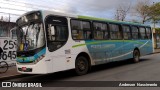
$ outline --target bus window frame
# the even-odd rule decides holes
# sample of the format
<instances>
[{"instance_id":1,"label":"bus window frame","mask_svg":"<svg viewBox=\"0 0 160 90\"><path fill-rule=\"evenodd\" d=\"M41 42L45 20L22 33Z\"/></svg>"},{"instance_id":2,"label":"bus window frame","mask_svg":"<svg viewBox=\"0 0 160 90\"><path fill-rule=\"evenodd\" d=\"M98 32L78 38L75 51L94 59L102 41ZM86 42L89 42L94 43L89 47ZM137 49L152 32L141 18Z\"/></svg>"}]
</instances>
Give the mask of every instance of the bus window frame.
<instances>
[{"instance_id":1,"label":"bus window frame","mask_svg":"<svg viewBox=\"0 0 160 90\"><path fill-rule=\"evenodd\" d=\"M121 28L121 24L117 23L111 23L113 22L109 23L111 22L108 23L109 28L110 40L123 40L123 32ZM117 25L118 25L119 31L121 35L121 39L112 39L111 36L111 31L112 33L111 29L110 24Z\"/></svg>"},{"instance_id":2,"label":"bus window frame","mask_svg":"<svg viewBox=\"0 0 160 90\"><path fill-rule=\"evenodd\" d=\"M93 39L96 40L109 40L110 38L109 26L107 22L98 21L94 21L92 22L93 34ZM103 32L103 39L96 39L94 34L96 33L94 32L99 30L95 30L94 27L94 23L98 23L105 24L106 25L106 29L108 30L102 30ZM104 32L108 32L108 39L105 39L104 36Z\"/></svg>"},{"instance_id":3,"label":"bus window frame","mask_svg":"<svg viewBox=\"0 0 160 90\"><path fill-rule=\"evenodd\" d=\"M46 21L48 17L57 17L66 18L67 22L67 30L68 28L67 35L68 33L67 42L69 38L69 30L68 21L67 17L55 15L50 14L52 15L47 15L44 20L44 24L45 28L44 30L46 34L47 43L48 41L47 33L48 33L46 30L46 23L47 25ZM63 41L49 41L52 42L65 42ZM62 26L66 26L64 25L59 25ZM53 25L57 25L59 24L55 24ZM55 31L55 35L56 37L56 33Z\"/></svg>"},{"instance_id":4,"label":"bus window frame","mask_svg":"<svg viewBox=\"0 0 160 90\"><path fill-rule=\"evenodd\" d=\"M153 37L152 36L152 32L151 27L147 27L146 26L146 31L147 29L148 28L150 32L151 37L150 35L150 38L148 38L146 39L152 39ZM146 32L147 37L149 36L147 34L147 30Z\"/></svg>"},{"instance_id":5,"label":"bus window frame","mask_svg":"<svg viewBox=\"0 0 160 90\"><path fill-rule=\"evenodd\" d=\"M139 26L139 33L140 37L139 35L140 39L140 40L146 40L147 39L146 36L146 27L144 26ZM143 39L141 35L140 28L144 28L145 32L145 34L144 39Z\"/></svg>"},{"instance_id":6,"label":"bus window frame","mask_svg":"<svg viewBox=\"0 0 160 90\"><path fill-rule=\"evenodd\" d=\"M141 39L139 30L139 26L133 25L131 25L131 30L132 40L140 40ZM136 39L133 38L133 34L132 30L133 32L133 27L136 27L138 31L138 38Z\"/></svg>"},{"instance_id":7,"label":"bus window frame","mask_svg":"<svg viewBox=\"0 0 160 90\"><path fill-rule=\"evenodd\" d=\"M53 52L59 49L60 48L61 48L68 42L69 38L69 29L70 31L69 26L68 22L69 23L68 21L70 21L66 18L68 17L55 15L53 14L49 14L51 15L47 15L44 19L44 22L43 22L45 29L44 27L46 41L44 42L48 43L45 45L49 48L48 44L50 42L54 43L52 42L64 42L63 45L55 50L49 50L49 52ZM65 41L49 41L47 27L45 26L49 23L46 22L48 18L49 17L56 17L65 18L67 21L67 26L66 24L67 30L67 35L68 33L67 40ZM62 26L66 26L64 25L59 25ZM53 25L57 25L59 24L55 24ZM55 34L56 36L56 31Z\"/></svg>"},{"instance_id":8,"label":"bus window frame","mask_svg":"<svg viewBox=\"0 0 160 90\"><path fill-rule=\"evenodd\" d=\"M126 24L122 24L121 26L123 34L123 39L126 40L132 40L132 32L131 25ZM124 33L123 26L125 26L129 27L130 37L130 39L125 39L124 37Z\"/></svg>"},{"instance_id":9,"label":"bus window frame","mask_svg":"<svg viewBox=\"0 0 160 90\"><path fill-rule=\"evenodd\" d=\"M77 41L88 40L92 40L93 38L93 30L92 21L91 20L83 19L71 18L70 21L71 35L72 39L76 41L79 40ZM72 29L73 31L72 26L72 22L71 24L72 20L83 21L81 22L85 21L83 22L89 22L90 27L91 37L90 39L85 39L83 36L83 39L75 39L73 38L73 34ZM85 30L77 30L79 31L83 31ZM90 31L88 30L87 30L86 31Z\"/></svg>"}]
</instances>

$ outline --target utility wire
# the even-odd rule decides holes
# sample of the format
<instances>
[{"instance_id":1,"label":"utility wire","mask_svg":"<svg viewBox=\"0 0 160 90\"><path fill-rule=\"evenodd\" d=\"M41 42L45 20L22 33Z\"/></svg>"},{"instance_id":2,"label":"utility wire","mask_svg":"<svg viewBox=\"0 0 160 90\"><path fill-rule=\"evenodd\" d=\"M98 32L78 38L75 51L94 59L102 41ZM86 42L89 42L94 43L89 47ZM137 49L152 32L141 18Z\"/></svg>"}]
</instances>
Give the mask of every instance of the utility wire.
<instances>
[{"instance_id":1,"label":"utility wire","mask_svg":"<svg viewBox=\"0 0 160 90\"><path fill-rule=\"evenodd\" d=\"M20 14L16 14L3 12L0 12L0 13L5 14L9 14L17 16L20 16Z\"/></svg>"},{"instance_id":2,"label":"utility wire","mask_svg":"<svg viewBox=\"0 0 160 90\"><path fill-rule=\"evenodd\" d=\"M11 4L11 3L2 2L0 3L10 5L23 7L28 8L34 9L38 9L39 8L29 7L22 5Z\"/></svg>"},{"instance_id":3,"label":"utility wire","mask_svg":"<svg viewBox=\"0 0 160 90\"><path fill-rule=\"evenodd\" d=\"M0 7L0 9L7 9L11 10L22 11L27 12L28 10L15 9L11 8L4 7Z\"/></svg>"},{"instance_id":4,"label":"utility wire","mask_svg":"<svg viewBox=\"0 0 160 90\"><path fill-rule=\"evenodd\" d=\"M50 8L54 9L56 8L48 6L34 4L24 2L20 1L13 0L9 0L9 2L12 2L24 4L31 6L34 6L42 8L43 6L43 8L52 9ZM85 6L81 4L83 2L79 1L80 2L76 1L76 3L70 2L66 2L69 4L74 4L78 3L78 6L83 7ZM67 5L63 3L65 2L59 1L55 1L60 3L59 6L66 6ZM88 9L89 8L96 8L96 4L93 4L89 5ZM43 3L45 2L51 4L52 2L45 1L43 0L44 1L40 0L38 1L41 1ZM89 4L91 3L85 2L85 4ZM56 6L58 5L57 3ZM74 8L76 7L71 7ZM62 5L62 4L63 4L64 5Z\"/></svg>"},{"instance_id":5,"label":"utility wire","mask_svg":"<svg viewBox=\"0 0 160 90\"><path fill-rule=\"evenodd\" d=\"M49 7L47 6L34 4L22 2L13 0L9 0L9 2L12 2L19 3L31 6L42 7L50 9L54 7Z\"/></svg>"}]
</instances>

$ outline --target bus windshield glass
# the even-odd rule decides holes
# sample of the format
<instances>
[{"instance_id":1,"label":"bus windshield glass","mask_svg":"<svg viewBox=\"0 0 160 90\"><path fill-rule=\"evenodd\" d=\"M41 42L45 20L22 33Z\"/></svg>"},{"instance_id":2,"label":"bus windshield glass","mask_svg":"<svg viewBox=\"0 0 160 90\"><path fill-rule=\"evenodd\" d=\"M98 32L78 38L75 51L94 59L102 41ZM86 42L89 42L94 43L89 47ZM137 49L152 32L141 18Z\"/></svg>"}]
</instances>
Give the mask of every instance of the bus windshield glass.
<instances>
[{"instance_id":1,"label":"bus windshield glass","mask_svg":"<svg viewBox=\"0 0 160 90\"><path fill-rule=\"evenodd\" d=\"M27 51L36 49L41 47L45 44L44 35L43 28L43 24L41 23L30 23L30 24L19 27L19 29L17 31L18 42L17 45L18 43L17 47L18 51Z\"/></svg>"},{"instance_id":2,"label":"bus windshield glass","mask_svg":"<svg viewBox=\"0 0 160 90\"><path fill-rule=\"evenodd\" d=\"M17 23L18 26L17 27L16 34L17 32L17 41L18 39L17 46L17 51L28 51L32 50L37 49L45 45L44 31L43 26L41 12L39 11L34 11L22 16L18 19L16 23Z\"/></svg>"}]
</instances>

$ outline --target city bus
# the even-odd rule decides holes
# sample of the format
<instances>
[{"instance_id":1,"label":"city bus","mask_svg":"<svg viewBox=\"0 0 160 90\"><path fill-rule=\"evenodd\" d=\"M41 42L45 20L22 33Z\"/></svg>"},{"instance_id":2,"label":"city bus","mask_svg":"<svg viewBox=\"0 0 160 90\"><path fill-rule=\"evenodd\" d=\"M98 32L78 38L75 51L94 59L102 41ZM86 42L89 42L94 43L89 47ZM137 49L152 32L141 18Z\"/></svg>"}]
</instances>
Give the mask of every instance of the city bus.
<instances>
[{"instance_id":1,"label":"city bus","mask_svg":"<svg viewBox=\"0 0 160 90\"><path fill-rule=\"evenodd\" d=\"M91 66L107 63L111 62L124 60L129 59L133 60L135 62L139 62L141 56L149 54L153 52L152 38L152 34L151 27L147 25L136 23L115 21L113 20L109 20L101 18L69 14L57 12L41 10L32 11L25 14L18 18L16 22L17 26L17 31L16 29L17 37L17 69L19 73L30 74L45 74L57 72L66 70L75 69L75 72L79 75L83 75L87 73L91 68Z\"/></svg>"}]
</instances>

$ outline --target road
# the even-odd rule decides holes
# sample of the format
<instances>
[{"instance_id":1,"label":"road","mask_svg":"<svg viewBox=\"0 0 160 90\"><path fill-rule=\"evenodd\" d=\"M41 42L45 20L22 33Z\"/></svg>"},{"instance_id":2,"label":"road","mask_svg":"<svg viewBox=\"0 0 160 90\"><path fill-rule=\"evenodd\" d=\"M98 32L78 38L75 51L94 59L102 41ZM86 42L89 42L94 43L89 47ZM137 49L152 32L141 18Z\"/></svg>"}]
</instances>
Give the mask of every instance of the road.
<instances>
[{"instance_id":1,"label":"road","mask_svg":"<svg viewBox=\"0 0 160 90\"><path fill-rule=\"evenodd\" d=\"M43 83L51 86L56 84L58 80L59 81L160 81L160 54L156 53L158 54L153 54L141 57L141 61L138 63L133 63L128 60L119 62L110 63L102 65L94 66L91 71L91 72L85 75L81 76L76 76L72 70L70 71L65 71L52 74L44 75L28 75L28 77L18 78L10 80L8 81L44 81ZM101 90L105 90L108 88L110 88L107 90L123 90L127 87L72 87L65 88L67 87L52 87L50 88L32 88L30 89L42 90L40 89L51 90L60 90L94 90L96 89ZM137 87L133 87L135 88L128 87L129 90L134 90L138 89L145 90L151 90L149 89L155 90L159 90L160 88L156 87L153 88L149 87L145 88ZM19 90L19 88L13 88L10 90ZM3 88L2 88L1 90L7 90ZM27 90L27 88L23 89L26 90Z\"/></svg>"}]
</instances>

